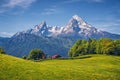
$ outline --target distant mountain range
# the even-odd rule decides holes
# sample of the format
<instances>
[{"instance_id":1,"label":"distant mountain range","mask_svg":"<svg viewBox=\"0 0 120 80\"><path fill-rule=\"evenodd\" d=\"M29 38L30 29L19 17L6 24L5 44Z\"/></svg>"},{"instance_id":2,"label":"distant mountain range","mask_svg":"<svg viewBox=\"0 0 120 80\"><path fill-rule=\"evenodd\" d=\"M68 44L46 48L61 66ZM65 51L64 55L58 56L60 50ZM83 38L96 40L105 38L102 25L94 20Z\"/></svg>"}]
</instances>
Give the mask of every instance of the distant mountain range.
<instances>
[{"instance_id":1,"label":"distant mountain range","mask_svg":"<svg viewBox=\"0 0 120 80\"><path fill-rule=\"evenodd\" d=\"M55 37L53 38L58 37L62 38L65 37L70 37L74 39L74 38L83 39L94 38L96 39L109 37L108 38L116 39L120 38L120 35L114 34L99 30L94 27L93 27L87 23L81 18L77 15L74 15L69 21L67 25L62 27L53 26L53 27L48 26L45 21L40 23L41 24L37 25L32 29L30 29L26 31L16 33L14 36L17 36L21 34L33 34L37 36L48 37Z\"/></svg>"},{"instance_id":2,"label":"distant mountain range","mask_svg":"<svg viewBox=\"0 0 120 80\"><path fill-rule=\"evenodd\" d=\"M93 27L89 24L84 21L83 19L76 15L74 15L69 21L67 25L62 27L58 27L56 26L50 27L52 26L47 25L45 21L40 23L41 24L37 25L32 29L30 29L26 31L18 32L13 36L11 38L7 38L3 40L4 39L0 38L0 45L2 45L9 54L20 57L24 55L28 55L29 51L34 48L39 48L43 50L46 54L51 55L55 54L59 54L63 56L67 56L67 53L69 49L74 43L76 40L81 39L87 39L92 38L96 39L103 38L120 39L120 35L116 34L114 34L104 31L99 30L94 27Z\"/></svg>"}]
</instances>

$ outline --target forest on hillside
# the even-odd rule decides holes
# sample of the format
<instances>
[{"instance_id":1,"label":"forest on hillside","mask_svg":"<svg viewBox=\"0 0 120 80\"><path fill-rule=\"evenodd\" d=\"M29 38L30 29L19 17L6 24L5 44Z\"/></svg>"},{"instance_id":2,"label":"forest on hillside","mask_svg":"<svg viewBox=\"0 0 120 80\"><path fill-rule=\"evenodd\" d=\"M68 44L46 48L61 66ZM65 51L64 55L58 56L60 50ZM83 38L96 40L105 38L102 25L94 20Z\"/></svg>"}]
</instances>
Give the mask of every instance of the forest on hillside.
<instances>
[{"instance_id":1,"label":"forest on hillside","mask_svg":"<svg viewBox=\"0 0 120 80\"><path fill-rule=\"evenodd\" d=\"M76 43L70 48L69 53L68 53L70 57L75 57L80 55L89 54L100 54L115 55L120 55L120 40L114 40L107 38L102 38L98 40L94 39L84 40L80 40L76 41Z\"/></svg>"}]
</instances>

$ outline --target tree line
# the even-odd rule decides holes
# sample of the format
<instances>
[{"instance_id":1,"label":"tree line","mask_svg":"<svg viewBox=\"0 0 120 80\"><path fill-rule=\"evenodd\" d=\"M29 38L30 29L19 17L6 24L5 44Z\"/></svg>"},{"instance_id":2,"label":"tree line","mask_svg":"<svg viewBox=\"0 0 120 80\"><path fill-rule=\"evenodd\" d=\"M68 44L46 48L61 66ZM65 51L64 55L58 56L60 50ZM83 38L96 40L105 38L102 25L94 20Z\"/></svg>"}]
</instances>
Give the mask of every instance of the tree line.
<instances>
[{"instance_id":1,"label":"tree line","mask_svg":"<svg viewBox=\"0 0 120 80\"><path fill-rule=\"evenodd\" d=\"M22 57L23 59L36 60L45 59L46 58L45 54L42 50L38 49L32 49L29 54L28 56L24 56ZM6 54L6 53L2 47L0 47L0 54Z\"/></svg>"},{"instance_id":2,"label":"tree line","mask_svg":"<svg viewBox=\"0 0 120 80\"><path fill-rule=\"evenodd\" d=\"M51 59L56 59L62 57L60 55L56 54L52 56L49 55L48 57L47 54L46 54L40 49L34 48L36 49L32 49L26 57L26 55L22 56L23 59L30 60L39 60L48 59L46 58ZM2 47L0 47L0 54L6 54L6 53Z\"/></svg>"},{"instance_id":3,"label":"tree line","mask_svg":"<svg viewBox=\"0 0 120 80\"><path fill-rule=\"evenodd\" d=\"M68 53L69 56L71 57L75 57L80 55L89 54L100 54L115 55L120 55L120 40L114 40L107 38L102 38L98 40L94 39L84 40L80 40L76 41L76 42L70 49Z\"/></svg>"}]
</instances>

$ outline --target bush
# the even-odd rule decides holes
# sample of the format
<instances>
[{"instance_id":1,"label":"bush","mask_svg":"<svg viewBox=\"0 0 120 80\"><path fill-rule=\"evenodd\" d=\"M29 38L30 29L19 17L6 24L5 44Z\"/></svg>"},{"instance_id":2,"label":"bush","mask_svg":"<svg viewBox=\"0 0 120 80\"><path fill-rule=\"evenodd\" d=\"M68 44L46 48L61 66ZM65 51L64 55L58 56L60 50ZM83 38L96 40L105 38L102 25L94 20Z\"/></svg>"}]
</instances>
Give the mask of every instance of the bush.
<instances>
[{"instance_id":1,"label":"bush","mask_svg":"<svg viewBox=\"0 0 120 80\"><path fill-rule=\"evenodd\" d=\"M3 48L1 46L0 48L0 54L5 54L5 52Z\"/></svg>"},{"instance_id":2,"label":"bush","mask_svg":"<svg viewBox=\"0 0 120 80\"><path fill-rule=\"evenodd\" d=\"M39 49L35 49L31 50L29 54L28 59L37 60L43 59L44 55L45 55L43 51Z\"/></svg>"},{"instance_id":3,"label":"bush","mask_svg":"<svg viewBox=\"0 0 120 80\"><path fill-rule=\"evenodd\" d=\"M27 55L26 57L25 55L21 58L26 59L27 59Z\"/></svg>"}]
</instances>

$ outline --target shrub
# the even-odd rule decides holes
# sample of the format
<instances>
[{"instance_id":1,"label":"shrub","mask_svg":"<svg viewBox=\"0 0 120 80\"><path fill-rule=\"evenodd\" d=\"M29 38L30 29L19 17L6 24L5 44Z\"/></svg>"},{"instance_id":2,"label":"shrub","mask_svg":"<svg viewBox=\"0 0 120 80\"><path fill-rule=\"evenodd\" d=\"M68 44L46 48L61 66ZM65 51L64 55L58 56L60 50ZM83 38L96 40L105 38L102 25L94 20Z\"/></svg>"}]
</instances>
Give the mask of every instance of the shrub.
<instances>
[{"instance_id":1,"label":"shrub","mask_svg":"<svg viewBox=\"0 0 120 80\"><path fill-rule=\"evenodd\" d=\"M0 48L0 54L5 54L5 52L3 48L1 46Z\"/></svg>"},{"instance_id":2,"label":"shrub","mask_svg":"<svg viewBox=\"0 0 120 80\"><path fill-rule=\"evenodd\" d=\"M28 59L36 60L43 59L44 54L45 55L43 51L39 49L35 49L31 50L29 54Z\"/></svg>"}]
</instances>

